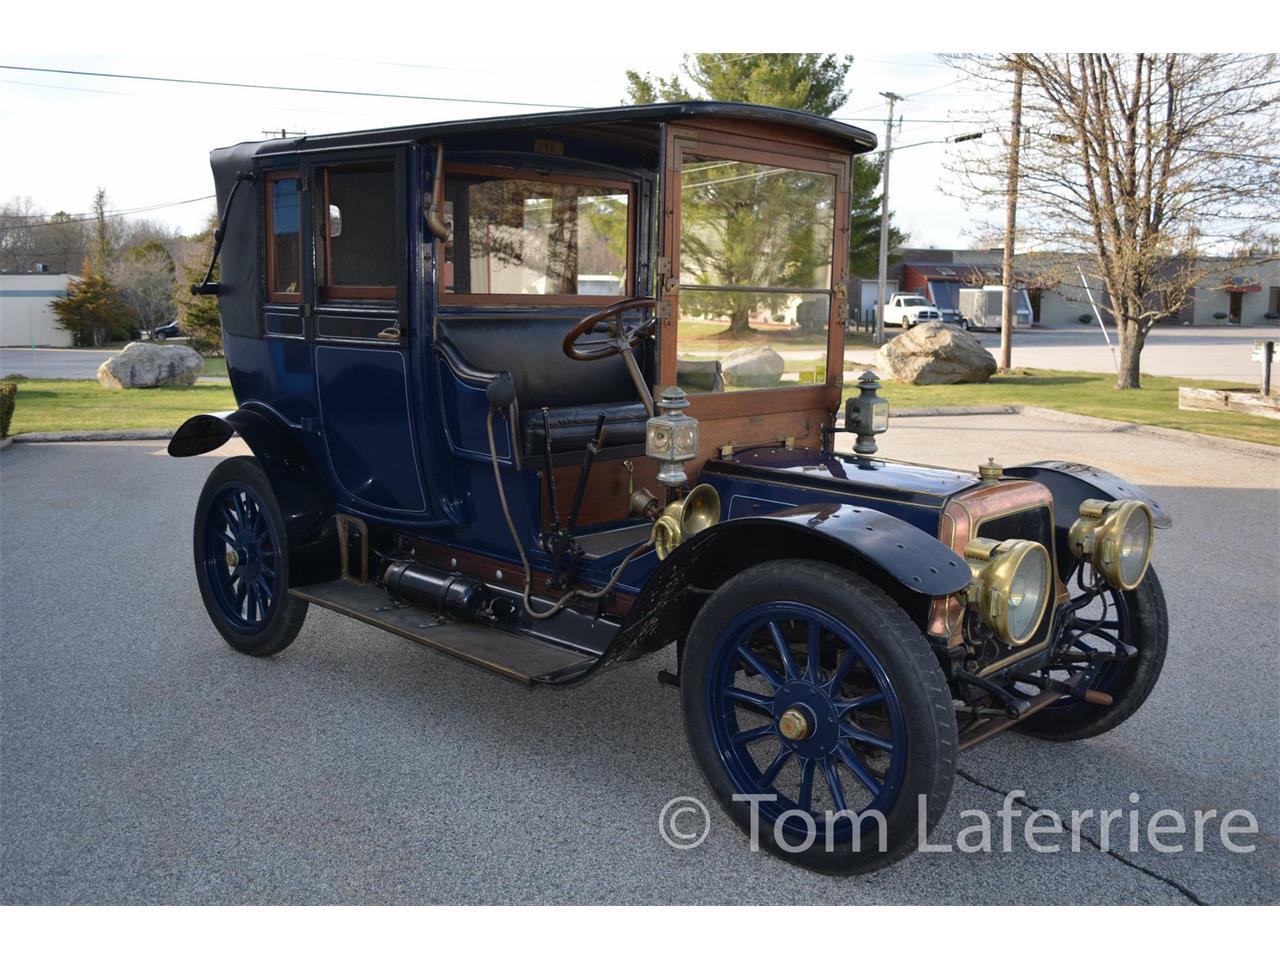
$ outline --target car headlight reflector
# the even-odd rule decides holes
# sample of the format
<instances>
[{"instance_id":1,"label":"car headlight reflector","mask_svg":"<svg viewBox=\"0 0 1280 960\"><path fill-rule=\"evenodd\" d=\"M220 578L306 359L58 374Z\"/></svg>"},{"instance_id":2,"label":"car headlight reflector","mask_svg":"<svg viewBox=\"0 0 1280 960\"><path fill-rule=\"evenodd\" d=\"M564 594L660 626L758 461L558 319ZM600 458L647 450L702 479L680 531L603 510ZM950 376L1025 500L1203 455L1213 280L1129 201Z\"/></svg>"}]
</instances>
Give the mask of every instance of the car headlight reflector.
<instances>
[{"instance_id":1,"label":"car headlight reflector","mask_svg":"<svg viewBox=\"0 0 1280 960\"><path fill-rule=\"evenodd\" d=\"M1111 500L1087 499L1081 503L1079 516L1070 529L1068 536L1070 549L1077 558L1091 563L1114 588L1127 591L1136 588L1145 576L1149 565L1153 543L1154 521L1151 509L1145 502L1134 499Z\"/></svg>"},{"instance_id":2,"label":"car headlight reflector","mask_svg":"<svg viewBox=\"0 0 1280 960\"><path fill-rule=\"evenodd\" d=\"M997 541L987 538L975 538L966 545L965 554L973 575L967 594L967 603L1002 641L1015 647L1028 643L1041 623L1050 600L1052 569L1047 549L1035 541L1015 539Z\"/></svg>"}]
</instances>

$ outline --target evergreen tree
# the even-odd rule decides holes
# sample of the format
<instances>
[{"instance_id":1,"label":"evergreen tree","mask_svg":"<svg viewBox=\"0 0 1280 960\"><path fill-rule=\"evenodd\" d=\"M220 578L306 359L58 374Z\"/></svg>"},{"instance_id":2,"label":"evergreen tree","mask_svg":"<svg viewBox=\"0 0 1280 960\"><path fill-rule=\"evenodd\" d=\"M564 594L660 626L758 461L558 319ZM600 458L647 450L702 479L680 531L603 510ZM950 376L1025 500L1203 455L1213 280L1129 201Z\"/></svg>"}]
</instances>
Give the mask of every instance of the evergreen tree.
<instances>
[{"instance_id":1,"label":"evergreen tree","mask_svg":"<svg viewBox=\"0 0 1280 960\"><path fill-rule=\"evenodd\" d=\"M59 325L72 332L77 346L99 346L108 341L126 336L136 322L136 316L125 301L119 289L104 276L95 272L87 259L82 268L82 277L69 285L67 295L52 301L52 308L57 315Z\"/></svg>"}]
</instances>

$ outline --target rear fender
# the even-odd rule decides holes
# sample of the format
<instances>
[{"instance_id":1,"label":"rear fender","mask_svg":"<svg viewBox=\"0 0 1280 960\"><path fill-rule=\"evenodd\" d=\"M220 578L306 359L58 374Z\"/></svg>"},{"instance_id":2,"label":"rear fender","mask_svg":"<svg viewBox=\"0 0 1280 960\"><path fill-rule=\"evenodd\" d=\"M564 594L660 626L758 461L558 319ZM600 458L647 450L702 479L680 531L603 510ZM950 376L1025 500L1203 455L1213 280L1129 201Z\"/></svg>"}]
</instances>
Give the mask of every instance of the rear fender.
<instances>
[{"instance_id":1,"label":"rear fender","mask_svg":"<svg viewBox=\"0 0 1280 960\"><path fill-rule=\"evenodd\" d=\"M808 504L775 513L729 520L710 527L673 551L648 580L605 657L609 659L632 658L659 648L682 636L709 594L734 575L756 564L779 559L816 559L857 572L887 591L924 629L931 599L965 589L971 576L967 562L935 537L902 520L871 508L836 504Z\"/></svg>"},{"instance_id":2,"label":"rear fender","mask_svg":"<svg viewBox=\"0 0 1280 960\"><path fill-rule=\"evenodd\" d=\"M269 413L243 407L235 411L194 416L183 423L169 443L168 454L178 458L196 456L219 448L234 436L239 436L250 449L267 477L284 518L290 558L290 587L335 579L340 575L336 534L334 501L325 482L289 426Z\"/></svg>"}]
</instances>

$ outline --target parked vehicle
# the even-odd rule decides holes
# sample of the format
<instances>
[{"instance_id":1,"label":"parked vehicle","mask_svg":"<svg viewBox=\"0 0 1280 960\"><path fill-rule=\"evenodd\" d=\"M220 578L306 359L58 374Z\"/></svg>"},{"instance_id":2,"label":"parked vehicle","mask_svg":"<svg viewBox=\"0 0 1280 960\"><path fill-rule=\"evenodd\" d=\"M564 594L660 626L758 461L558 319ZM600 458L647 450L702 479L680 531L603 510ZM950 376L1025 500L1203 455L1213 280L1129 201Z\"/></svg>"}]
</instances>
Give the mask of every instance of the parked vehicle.
<instances>
[{"instance_id":1,"label":"parked vehicle","mask_svg":"<svg viewBox=\"0 0 1280 960\"><path fill-rule=\"evenodd\" d=\"M158 341L162 342L170 338L183 336L178 320L157 328L152 333L152 339Z\"/></svg>"},{"instance_id":2,"label":"parked vehicle","mask_svg":"<svg viewBox=\"0 0 1280 960\"><path fill-rule=\"evenodd\" d=\"M879 457L875 438L888 428L887 405L869 372L842 408L850 163L876 146L873 134L825 118L760 106L696 102L476 120L240 144L211 155L221 217L221 279L193 289L219 297L224 349L238 410L188 419L168 446L173 457L198 456L239 435L253 452L217 464L198 497L192 538L198 587L213 625L236 651L268 657L293 643L313 603L526 684L570 688L611 665L675 646L687 741L719 803L746 830L758 813L760 841L778 855L816 870L844 873L877 870L914 850L920 797L932 827L950 797L958 752L1012 726L1049 741L1091 737L1121 724L1144 702L1162 668L1168 625L1159 580L1149 566L1154 529L1169 519L1146 492L1106 472L1064 460L953 471ZM786 380L780 355L730 335L801 300L826 305L826 362L814 381ZM840 432L855 436L853 454L835 452Z\"/></svg>"},{"instance_id":3,"label":"parked vehicle","mask_svg":"<svg viewBox=\"0 0 1280 960\"><path fill-rule=\"evenodd\" d=\"M999 330L1002 324L1003 286L989 286L960 289L958 298L960 314L972 329ZM1031 326L1033 316L1028 295L1024 289L1014 289L1013 294L1013 320L1015 328Z\"/></svg>"},{"instance_id":4,"label":"parked vehicle","mask_svg":"<svg viewBox=\"0 0 1280 960\"><path fill-rule=\"evenodd\" d=\"M931 322L942 322L943 315L923 296L899 294L892 297L886 308L886 324L898 325L905 330L918 323Z\"/></svg>"}]
</instances>

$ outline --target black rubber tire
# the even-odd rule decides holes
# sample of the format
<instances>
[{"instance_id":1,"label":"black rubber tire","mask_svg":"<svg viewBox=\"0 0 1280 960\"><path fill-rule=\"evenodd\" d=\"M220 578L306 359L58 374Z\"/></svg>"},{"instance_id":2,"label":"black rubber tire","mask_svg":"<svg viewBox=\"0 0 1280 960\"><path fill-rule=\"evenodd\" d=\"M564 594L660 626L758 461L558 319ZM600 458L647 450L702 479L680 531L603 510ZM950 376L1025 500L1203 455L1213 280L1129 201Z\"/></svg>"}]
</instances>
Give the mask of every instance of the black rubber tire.
<instances>
[{"instance_id":1,"label":"black rubber tire","mask_svg":"<svg viewBox=\"0 0 1280 960\"><path fill-rule=\"evenodd\" d=\"M916 850L919 796L927 800L927 826L930 831L943 813L951 794L957 765L957 731L951 694L938 662L914 621L878 587L842 568L816 561L784 560L760 564L737 575L720 587L702 608L691 626L681 669L681 695L688 741L703 775L721 807L744 831L750 833L750 803L730 799L736 791L715 750L706 714L704 693L709 657L721 632L741 611L770 600L800 601L820 608L850 625L888 671L902 704L910 747L905 776L896 802L886 815L886 850L855 851L816 842L802 853L791 853L776 846L772 829L762 824L758 834L762 848L791 863L823 873L846 875L879 871Z\"/></svg>"},{"instance_id":2,"label":"black rubber tire","mask_svg":"<svg viewBox=\"0 0 1280 960\"><path fill-rule=\"evenodd\" d=\"M1166 655L1168 638L1168 616L1165 598L1158 576L1152 567L1139 587L1120 595L1128 610L1132 629L1125 641L1139 650L1136 662L1119 664L1120 672L1110 686L1113 703L1105 707L1077 701L1055 706L1029 717L1013 729L1031 736L1052 741L1070 741L1092 738L1119 726L1135 713L1147 699L1158 681Z\"/></svg>"},{"instance_id":3,"label":"black rubber tire","mask_svg":"<svg viewBox=\"0 0 1280 960\"><path fill-rule=\"evenodd\" d=\"M214 600L203 563L206 514L217 491L228 481L237 481L251 487L266 508L269 522L278 539L280 550L278 573L283 584L289 584L288 550L283 517L267 477L254 457L242 456L225 459L212 470L200 494L194 520L193 543L196 574L202 600L211 621L231 647L241 653L257 657L271 656L285 649L296 637L306 617L308 604L285 591L269 617L258 631L247 633L237 630L228 623Z\"/></svg>"}]
</instances>

